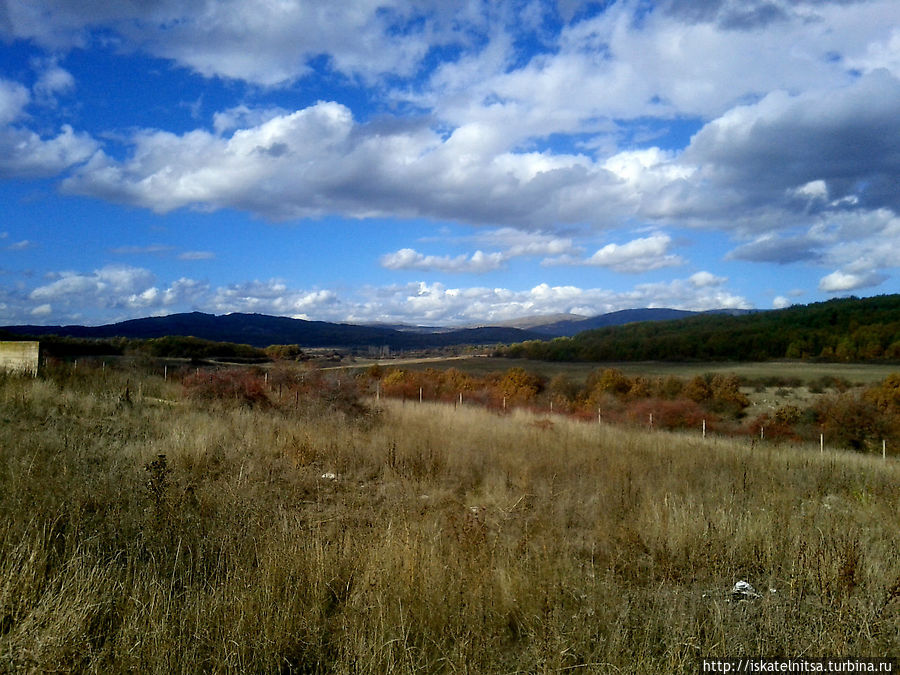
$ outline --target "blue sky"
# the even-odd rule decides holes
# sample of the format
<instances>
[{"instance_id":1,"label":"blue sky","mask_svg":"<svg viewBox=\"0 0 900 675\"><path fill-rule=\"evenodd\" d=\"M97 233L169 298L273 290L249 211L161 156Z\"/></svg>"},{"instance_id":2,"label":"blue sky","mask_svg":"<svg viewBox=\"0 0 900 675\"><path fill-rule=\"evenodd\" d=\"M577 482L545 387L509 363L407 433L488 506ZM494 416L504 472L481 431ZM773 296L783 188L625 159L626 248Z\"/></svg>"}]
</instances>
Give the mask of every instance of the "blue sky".
<instances>
[{"instance_id":1,"label":"blue sky","mask_svg":"<svg viewBox=\"0 0 900 675\"><path fill-rule=\"evenodd\" d=\"M185 311L264 313L333 321L469 325L551 313L597 314L633 307L772 308L836 297L900 292L900 5L894 0L767 0L481 1L121 0L0 0L0 324L100 323Z\"/></svg>"}]
</instances>

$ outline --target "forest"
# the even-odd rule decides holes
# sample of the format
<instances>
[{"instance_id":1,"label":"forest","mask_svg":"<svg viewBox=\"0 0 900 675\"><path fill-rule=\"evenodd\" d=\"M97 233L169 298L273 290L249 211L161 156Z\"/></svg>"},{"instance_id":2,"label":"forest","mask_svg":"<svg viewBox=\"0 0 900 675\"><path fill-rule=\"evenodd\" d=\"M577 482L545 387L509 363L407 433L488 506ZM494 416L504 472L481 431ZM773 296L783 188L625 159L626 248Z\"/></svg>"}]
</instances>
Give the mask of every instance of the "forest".
<instances>
[{"instance_id":1,"label":"forest","mask_svg":"<svg viewBox=\"0 0 900 675\"><path fill-rule=\"evenodd\" d=\"M900 294L862 298L849 298L737 316L718 314L708 314L670 321L636 323L582 332L570 338L563 337L545 341L528 341L497 348L495 356L557 361L712 361L716 360L757 361L786 358L835 362L870 361L900 361Z\"/></svg>"}]
</instances>

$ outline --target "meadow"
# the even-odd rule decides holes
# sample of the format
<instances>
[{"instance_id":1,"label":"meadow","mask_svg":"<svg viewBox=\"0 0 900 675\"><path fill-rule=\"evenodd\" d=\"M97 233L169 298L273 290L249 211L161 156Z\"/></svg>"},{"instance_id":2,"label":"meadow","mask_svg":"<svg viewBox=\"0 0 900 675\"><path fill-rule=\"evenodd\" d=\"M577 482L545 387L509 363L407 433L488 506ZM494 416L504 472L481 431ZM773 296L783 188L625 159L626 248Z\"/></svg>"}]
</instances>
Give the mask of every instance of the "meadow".
<instances>
[{"instance_id":1,"label":"meadow","mask_svg":"<svg viewBox=\"0 0 900 675\"><path fill-rule=\"evenodd\" d=\"M36 379L0 378L0 672L512 673L696 673L701 656L883 656L900 654L900 462L878 456L610 426L521 411L499 414L479 407L357 398L350 378L321 377L313 388L276 390L256 377L249 395L231 397L132 369L58 368ZM740 579L752 584L760 596L745 600L730 593Z\"/></svg>"},{"instance_id":2,"label":"meadow","mask_svg":"<svg viewBox=\"0 0 900 675\"><path fill-rule=\"evenodd\" d=\"M686 379L697 375L716 374L734 374L745 379L788 378L795 379L804 384L825 376L839 377L853 384L870 384L881 380L900 369L895 363L840 363L793 360L778 360L758 362L707 361L666 362L662 361L590 362L538 361L498 357L471 356L442 359L378 360L357 359L355 363L333 368L352 370L378 364L387 367L399 367L414 370L454 368L475 376L482 376L519 365L549 380L558 375L564 375L581 384L592 370L599 368L615 368L630 376L659 377L673 376Z\"/></svg>"}]
</instances>

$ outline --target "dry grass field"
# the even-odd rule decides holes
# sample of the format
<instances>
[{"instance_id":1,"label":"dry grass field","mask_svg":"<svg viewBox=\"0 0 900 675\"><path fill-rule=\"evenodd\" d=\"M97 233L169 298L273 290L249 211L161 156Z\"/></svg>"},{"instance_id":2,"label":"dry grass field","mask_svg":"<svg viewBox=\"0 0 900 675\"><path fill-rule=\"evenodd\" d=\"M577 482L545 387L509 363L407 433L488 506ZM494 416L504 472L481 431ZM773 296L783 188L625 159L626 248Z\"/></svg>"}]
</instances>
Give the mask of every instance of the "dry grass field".
<instances>
[{"instance_id":1,"label":"dry grass field","mask_svg":"<svg viewBox=\"0 0 900 675\"><path fill-rule=\"evenodd\" d=\"M500 416L478 408L382 401L365 409L297 398L258 405L186 399L180 385L162 378L97 370L66 376L0 379L0 672L507 673L696 673L700 656L879 656L900 654L900 462L850 453L790 448L633 430L519 413ZM762 597L742 600L729 592L737 580L750 581Z\"/></svg>"}]
</instances>

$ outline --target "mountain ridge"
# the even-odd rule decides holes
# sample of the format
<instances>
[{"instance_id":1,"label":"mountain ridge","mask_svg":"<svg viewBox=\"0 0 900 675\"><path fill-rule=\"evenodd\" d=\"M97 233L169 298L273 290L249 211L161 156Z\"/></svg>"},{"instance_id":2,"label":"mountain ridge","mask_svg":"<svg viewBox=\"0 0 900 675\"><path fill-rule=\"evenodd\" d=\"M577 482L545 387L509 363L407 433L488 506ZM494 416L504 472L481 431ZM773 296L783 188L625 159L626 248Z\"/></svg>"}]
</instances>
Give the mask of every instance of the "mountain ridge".
<instances>
[{"instance_id":1,"label":"mountain ridge","mask_svg":"<svg viewBox=\"0 0 900 675\"><path fill-rule=\"evenodd\" d=\"M449 327L337 323L252 313L233 313L218 315L195 311L156 317L145 317L97 326L69 325L14 325L0 327L4 331L16 335L54 335L79 338L111 338L118 337L144 339L172 336L190 336L210 340L263 347L273 344L297 344L302 347L348 347L387 346L401 349L446 347L451 345L510 343L567 336L601 326L612 326L637 321L656 321L693 315L699 312L661 308L646 308L614 312L593 317L567 318L546 323L548 319L579 316L564 314L525 318L496 324L455 328Z\"/></svg>"}]
</instances>

